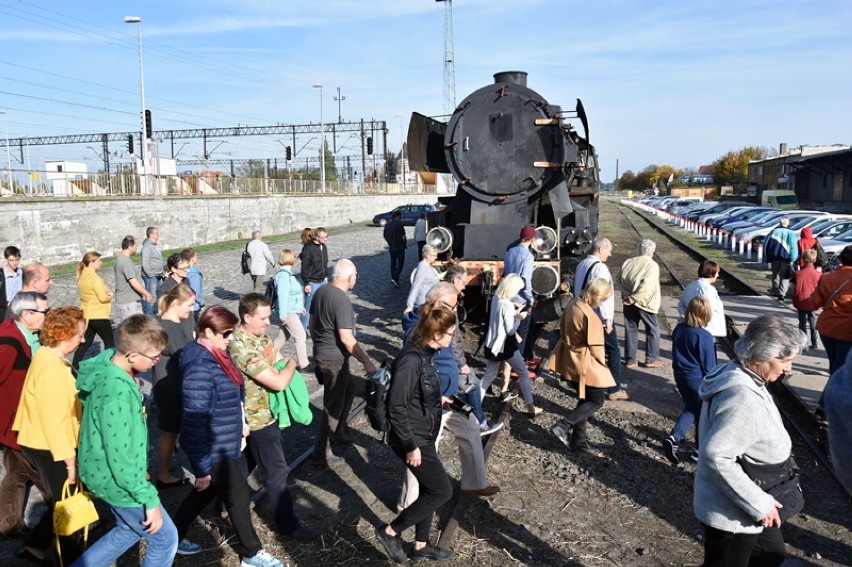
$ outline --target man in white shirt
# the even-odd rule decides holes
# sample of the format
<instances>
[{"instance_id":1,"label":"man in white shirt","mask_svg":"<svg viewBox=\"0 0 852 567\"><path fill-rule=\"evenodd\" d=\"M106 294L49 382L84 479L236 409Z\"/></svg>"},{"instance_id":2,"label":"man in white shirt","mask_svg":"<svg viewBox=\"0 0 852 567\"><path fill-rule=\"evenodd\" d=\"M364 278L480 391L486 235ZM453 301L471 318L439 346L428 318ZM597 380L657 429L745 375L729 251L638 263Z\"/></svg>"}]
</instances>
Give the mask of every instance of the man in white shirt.
<instances>
[{"instance_id":1,"label":"man in white shirt","mask_svg":"<svg viewBox=\"0 0 852 567\"><path fill-rule=\"evenodd\" d=\"M614 324L614 292L603 304L595 309L604 324L605 336L605 355L608 366L616 382L616 386L608 389L606 396L608 400L628 400L628 394L623 388L623 384L621 380L621 370L620 347ZM586 285L594 279L602 279L612 284L613 280L610 272L605 263L612 254L613 245L607 238L598 237L593 242L590 254L578 264L575 273L573 292L575 296L580 296Z\"/></svg>"}]
</instances>

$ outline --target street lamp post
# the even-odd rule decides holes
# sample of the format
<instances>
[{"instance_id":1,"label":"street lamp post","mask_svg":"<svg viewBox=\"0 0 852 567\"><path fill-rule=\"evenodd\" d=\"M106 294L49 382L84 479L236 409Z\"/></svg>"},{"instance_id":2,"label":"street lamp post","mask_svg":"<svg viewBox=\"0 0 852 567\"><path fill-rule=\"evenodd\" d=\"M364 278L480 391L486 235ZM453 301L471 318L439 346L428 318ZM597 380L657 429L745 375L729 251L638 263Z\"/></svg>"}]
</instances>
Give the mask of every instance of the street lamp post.
<instances>
[{"instance_id":1,"label":"street lamp post","mask_svg":"<svg viewBox=\"0 0 852 567\"><path fill-rule=\"evenodd\" d=\"M324 124L323 121L323 84L313 84L312 88L318 88L320 92L320 117L321 139L321 186L322 192L325 192L326 181L325 150Z\"/></svg>"},{"instance_id":2,"label":"street lamp post","mask_svg":"<svg viewBox=\"0 0 852 567\"><path fill-rule=\"evenodd\" d=\"M404 194L406 191L405 164L404 150L403 123L403 116L404 115L400 114L395 115L399 118L400 124L400 164L402 179L401 187Z\"/></svg>"},{"instance_id":3,"label":"street lamp post","mask_svg":"<svg viewBox=\"0 0 852 567\"><path fill-rule=\"evenodd\" d=\"M148 150L148 135L145 117L145 111L146 109L145 102L143 59L142 44L141 17L135 16L125 16L124 22L130 24L137 24L138 34L138 56L140 83L141 118L142 154L141 158L142 166L142 185L144 189L139 192L144 194L148 192L147 172Z\"/></svg>"}]
</instances>

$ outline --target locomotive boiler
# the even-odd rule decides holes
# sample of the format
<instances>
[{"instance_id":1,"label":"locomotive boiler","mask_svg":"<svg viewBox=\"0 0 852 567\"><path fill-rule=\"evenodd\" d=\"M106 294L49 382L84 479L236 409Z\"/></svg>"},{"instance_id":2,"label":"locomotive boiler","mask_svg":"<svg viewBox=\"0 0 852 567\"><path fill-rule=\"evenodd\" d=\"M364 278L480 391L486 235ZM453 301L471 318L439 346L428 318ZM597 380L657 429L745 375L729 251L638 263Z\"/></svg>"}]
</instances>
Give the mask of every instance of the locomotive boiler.
<instances>
[{"instance_id":1,"label":"locomotive boiler","mask_svg":"<svg viewBox=\"0 0 852 567\"><path fill-rule=\"evenodd\" d=\"M508 247L517 241L521 228L528 223L536 227L537 236L531 248L535 255L532 289L540 297L552 296L565 286L563 281L577 263L588 251L597 232L599 193L599 172L594 148L589 142L587 116L579 98L573 111L565 111L526 86L527 72L509 71L494 74L494 83L477 90L463 99L447 124L413 112L408 133L408 156L412 170L452 174L456 187L455 195L438 198L446 208L430 215L427 242L439 249L439 260L459 262L471 277L471 284L480 285L487 296L502 276L503 257ZM582 127L582 134L567 121L572 118L578 119Z\"/></svg>"}]
</instances>

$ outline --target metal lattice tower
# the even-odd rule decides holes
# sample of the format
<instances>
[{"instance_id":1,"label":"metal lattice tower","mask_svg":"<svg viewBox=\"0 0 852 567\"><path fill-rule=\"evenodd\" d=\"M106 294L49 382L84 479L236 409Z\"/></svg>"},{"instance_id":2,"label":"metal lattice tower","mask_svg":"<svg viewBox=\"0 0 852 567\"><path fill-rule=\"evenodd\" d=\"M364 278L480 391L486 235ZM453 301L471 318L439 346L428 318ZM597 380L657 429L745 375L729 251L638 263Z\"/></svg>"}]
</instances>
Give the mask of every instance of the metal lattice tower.
<instances>
[{"instance_id":1,"label":"metal lattice tower","mask_svg":"<svg viewBox=\"0 0 852 567\"><path fill-rule=\"evenodd\" d=\"M444 108L445 114L449 115L453 113L456 107L455 84L454 49L452 7L452 0L437 0L443 1L445 6L444 13L444 53L443 74Z\"/></svg>"}]
</instances>

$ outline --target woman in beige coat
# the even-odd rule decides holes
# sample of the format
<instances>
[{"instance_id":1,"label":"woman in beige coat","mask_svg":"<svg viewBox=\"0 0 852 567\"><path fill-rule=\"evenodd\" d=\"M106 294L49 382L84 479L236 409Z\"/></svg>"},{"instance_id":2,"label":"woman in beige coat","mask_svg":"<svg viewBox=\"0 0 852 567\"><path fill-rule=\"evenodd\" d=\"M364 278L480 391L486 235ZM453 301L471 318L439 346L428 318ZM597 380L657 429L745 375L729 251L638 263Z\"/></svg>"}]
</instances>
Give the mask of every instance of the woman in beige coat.
<instances>
[{"instance_id":1,"label":"woman in beige coat","mask_svg":"<svg viewBox=\"0 0 852 567\"><path fill-rule=\"evenodd\" d=\"M586 430L588 418L602 407L607 388L614 386L615 382L606 363L604 346L605 340L603 323L595 310L612 295L612 287L610 283L602 279L592 279L579 297L570 303L563 314L559 324L560 340L546 364L548 369L559 372L565 380L577 383L580 400L576 408L550 429L572 451L588 451Z\"/></svg>"}]
</instances>

